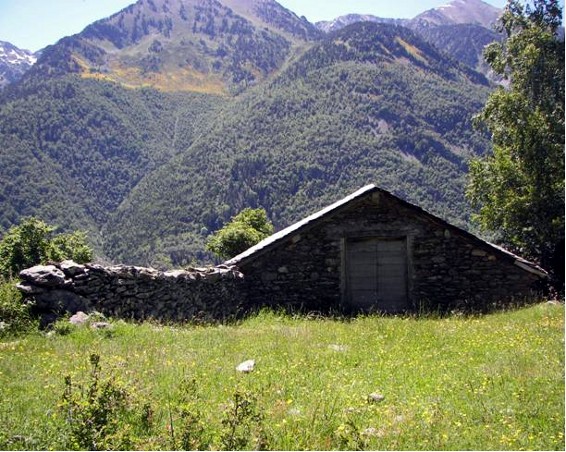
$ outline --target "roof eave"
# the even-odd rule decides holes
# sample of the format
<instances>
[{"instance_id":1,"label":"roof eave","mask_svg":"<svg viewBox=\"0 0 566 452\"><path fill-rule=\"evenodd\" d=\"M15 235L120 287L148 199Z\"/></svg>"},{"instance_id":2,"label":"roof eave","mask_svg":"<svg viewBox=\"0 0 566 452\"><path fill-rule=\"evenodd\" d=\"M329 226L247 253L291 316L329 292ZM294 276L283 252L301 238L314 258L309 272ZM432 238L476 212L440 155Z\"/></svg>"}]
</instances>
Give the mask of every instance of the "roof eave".
<instances>
[{"instance_id":1,"label":"roof eave","mask_svg":"<svg viewBox=\"0 0 566 452\"><path fill-rule=\"evenodd\" d=\"M323 218L327 218L329 215L337 213L343 207L350 204L351 202L379 189L373 183L365 186L348 196L318 211L270 236L236 256L226 261L225 265L242 265L264 254L285 239L302 232L306 229L313 227Z\"/></svg>"},{"instance_id":2,"label":"roof eave","mask_svg":"<svg viewBox=\"0 0 566 452\"><path fill-rule=\"evenodd\" d=\"M547 279L549 278L549 275L544 269L529 262L521 259L517 259L513 264L524 270L540 277L540 278Z\"/></svg>"}]
</instances>

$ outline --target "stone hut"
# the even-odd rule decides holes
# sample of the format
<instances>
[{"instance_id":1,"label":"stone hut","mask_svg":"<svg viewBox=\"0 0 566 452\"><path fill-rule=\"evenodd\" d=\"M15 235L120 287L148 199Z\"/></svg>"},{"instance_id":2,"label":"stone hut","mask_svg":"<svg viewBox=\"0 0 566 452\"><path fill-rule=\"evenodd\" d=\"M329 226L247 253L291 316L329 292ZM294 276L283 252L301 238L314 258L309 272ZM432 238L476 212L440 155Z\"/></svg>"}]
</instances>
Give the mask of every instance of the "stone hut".
<instances>
[{"instance_id":1,"label":"stone hut","mask_svg":"<svg viewBox=\"0 0 566 452\"><path fill-rule=\"evenodd\" d=\"M248 306L283 306L294 310L332 312L376 312L393 313L424 310L447 312L452 310L485 311L499 305L532 296L540 280L547 277L546 272L536 265L479 238L374 185L368 185L347 197L280 231L225 263L230 266L237 266L246 280Z\"/></svg>"}]
</instances>

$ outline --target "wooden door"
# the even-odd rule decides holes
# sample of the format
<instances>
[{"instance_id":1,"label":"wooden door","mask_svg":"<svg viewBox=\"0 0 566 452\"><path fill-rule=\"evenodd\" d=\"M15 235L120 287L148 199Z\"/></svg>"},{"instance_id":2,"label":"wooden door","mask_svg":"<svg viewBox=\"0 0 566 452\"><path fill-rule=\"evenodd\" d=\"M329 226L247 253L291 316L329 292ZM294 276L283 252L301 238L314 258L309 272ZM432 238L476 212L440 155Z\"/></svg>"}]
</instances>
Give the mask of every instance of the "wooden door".
<instances>
[{"instance_id":1,"label":"wooden door","mask_svg":"<svg viewBox=\"0 0 566 452\"><path fill-rule=\"evenodd\" d=\"M408 309L407 284L407 249L406 240L385 240L370 238L351 240L347 242L347 254L346 265L348 302L355 310L366 311L378 311L390 313L400 312Z\"/></svg>"}]
</instances>

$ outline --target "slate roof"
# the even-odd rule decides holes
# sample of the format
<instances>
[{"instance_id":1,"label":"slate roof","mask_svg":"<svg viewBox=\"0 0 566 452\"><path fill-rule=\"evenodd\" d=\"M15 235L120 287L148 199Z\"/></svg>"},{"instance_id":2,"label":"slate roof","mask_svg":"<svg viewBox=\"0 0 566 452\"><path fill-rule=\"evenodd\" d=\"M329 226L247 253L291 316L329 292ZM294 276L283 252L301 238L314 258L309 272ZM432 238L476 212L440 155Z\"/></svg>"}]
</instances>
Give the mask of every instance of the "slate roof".
<instances>
[{"instance_id":1,"label":"slate roof","mask_svg":"<svg viewBox=\"0 0 566 452\"><path fill-rule=\"evenodd\" d=\"M340 200L275 233L238 255L226 261L225 265L244 265L289 239L294 235L314 227L324 219L336 214L353 202L364 197L374 193L383 193L394 198L403 205L429 218L443 226L456 232L475 242L480 246L489 248L496 254L503 255L513 260L515 265L542 278L548 277L548 273L537 265L501 247L486 241L466 231L443 220L415 205L399 198L387 191L373 184L369 184Z\"/></svg>"}]
</instances>

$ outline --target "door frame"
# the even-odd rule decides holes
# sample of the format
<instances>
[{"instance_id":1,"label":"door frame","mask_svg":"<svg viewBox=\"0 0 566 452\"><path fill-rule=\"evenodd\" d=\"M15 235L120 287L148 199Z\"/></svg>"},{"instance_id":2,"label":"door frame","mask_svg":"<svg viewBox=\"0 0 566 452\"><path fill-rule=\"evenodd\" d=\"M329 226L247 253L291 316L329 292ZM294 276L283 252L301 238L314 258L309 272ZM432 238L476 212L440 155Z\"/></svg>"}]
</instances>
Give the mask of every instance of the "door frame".
<instances>
[{"instance_id":1,"label":"door frame","mask_svg":"<svg viewBox=\"0 0 566 452\"><path fill-rule=\"evenodd\" d=\"M348 264L348 243L352 241L363 240L390 241L404 241L406 246L405 252L406 262L405 274L406 276L406 289L407 305L409 310L414 310L414 304L412 295L413 291L413 261L412 252L414 239L412 235L386 234L377 234L369 232L349 234L341 238L340 243L341 264L340 279L341 301L342 307L348 311L356 310L351 302Z\"/></svg>"}]
</instances>

